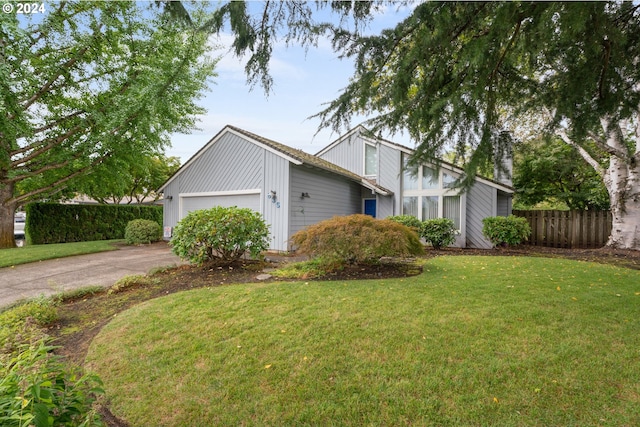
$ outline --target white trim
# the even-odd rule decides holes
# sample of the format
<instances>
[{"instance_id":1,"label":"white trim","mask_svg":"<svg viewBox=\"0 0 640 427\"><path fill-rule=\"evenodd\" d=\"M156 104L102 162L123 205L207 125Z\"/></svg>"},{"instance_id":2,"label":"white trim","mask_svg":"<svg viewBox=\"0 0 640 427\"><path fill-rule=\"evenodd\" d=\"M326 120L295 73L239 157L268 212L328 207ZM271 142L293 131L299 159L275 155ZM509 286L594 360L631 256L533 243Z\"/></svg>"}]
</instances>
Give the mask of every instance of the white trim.
<instances>
[{"instance_id":1,"label":"white trim","mask_svg":"<svg viewBox=\"0 0 640 427\"><path fill-rule=\"evenodd\" d=\"M216 191L210 192L183 193L178 194L179 197L192 197L213 196L239 195L254 194L260 194L262 189L245 189L243 190Z\"/></svg>"},{"instance_id":2,"label":"white trim","mask_svg":"<svg viewBox=\"0 0 640 427\"><path fill-rule=\"evenodd\" d=\"M374 178L378 176L380 167L379 162L379 151L378 147L375 143L371 143L364 140L363 149L363 172L362 176L365 177ZM375 174L366 174L367 159L366 155L367 151L367 146L371 147L375 150L375 154L376 170Z\"/></svg>"},{"instance_id":3,"label":"white trim","mask_svg":"<svg viewBox=\"0 0 640 427\"><path fill-rule=\"evenodd\" d=\"M385 191L384 191L379 187L375 186L369 182L364 178L362 178L360 182L360 184L372 191L376 193L380 194L384 196L389 196L390 194L389 192Z\"/></svg>"},{"instance_id":4,"label":"white trim","mask_svg":"<svg viewBox=\"0 0 640 427\"><path fill-rule=\"evenodd\" d=\"M243 190L218 191L210 192L182 193L178 193L178 221L183 218L183 199L187 198L198 197L212 197L221 196L244 195L252 195L256 194L260 196L262 192L261 189L247 189ZM260 205L260 212L263 216L264 208L262 197L259 197Z\"/></svg>"}]
</instances>

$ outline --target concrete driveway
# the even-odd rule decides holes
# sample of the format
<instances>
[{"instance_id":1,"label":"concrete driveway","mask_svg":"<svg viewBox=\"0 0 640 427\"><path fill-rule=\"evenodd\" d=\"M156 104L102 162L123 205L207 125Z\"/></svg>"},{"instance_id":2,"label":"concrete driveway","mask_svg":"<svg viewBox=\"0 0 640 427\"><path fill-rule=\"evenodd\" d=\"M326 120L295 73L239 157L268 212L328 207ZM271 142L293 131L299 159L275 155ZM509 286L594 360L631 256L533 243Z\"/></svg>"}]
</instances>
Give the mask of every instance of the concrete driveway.
<instances>
[{"instance_id":1,"label":"concrete driveway","mask_svg":"<svg viewBox=\"0 0 640 427\"><path fill-rule=\"evenodd\" d=\"M110 286L124 276L136 274L145 274L154 268L178 265L182 263L178 257L172 254L166 242L160 242L149 245L137 246L121 246L118 250L99 253L62 258L20 265L14 267L0 268L0 308L21 299L53 294L92 285Z\"/></svg>"}]
</instances>

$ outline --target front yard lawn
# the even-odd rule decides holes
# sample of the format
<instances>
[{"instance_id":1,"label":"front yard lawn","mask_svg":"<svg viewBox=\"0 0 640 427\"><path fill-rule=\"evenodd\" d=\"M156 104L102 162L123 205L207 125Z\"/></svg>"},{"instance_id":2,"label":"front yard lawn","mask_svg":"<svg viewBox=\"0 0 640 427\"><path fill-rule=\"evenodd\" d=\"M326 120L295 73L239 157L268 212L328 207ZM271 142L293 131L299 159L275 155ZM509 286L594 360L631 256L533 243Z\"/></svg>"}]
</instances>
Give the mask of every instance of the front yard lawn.
<instances>
[{"instance_id":1,"label":"front yard lawn","mask_svg":"<svg viewBox=\"0 0 640 427\"><path fill-rule=\"evenodd\" d=\"M560 426L640 426L640 271L592 263L547 258L460 256L428 259L421 275L402 279L252 283L197 289L150 300L117 315L95 338L87 356L87 367L103 378L112 412L134 426L281 425Z\"/></svg>"},{"instance_id":2,"label":"front yard lawn","mask_svg":"<svg viewBox=\"0 0 640 427\"><path fill-rule=\"evenodd\" d=\"M103 240L101 241L95 241L37 245L29 245L17 248L0 249L0 268L45 260L92 253L108 251L117 249L113 244L117 242L123 242L123 240Z\"/></svg>"}]
</instances>

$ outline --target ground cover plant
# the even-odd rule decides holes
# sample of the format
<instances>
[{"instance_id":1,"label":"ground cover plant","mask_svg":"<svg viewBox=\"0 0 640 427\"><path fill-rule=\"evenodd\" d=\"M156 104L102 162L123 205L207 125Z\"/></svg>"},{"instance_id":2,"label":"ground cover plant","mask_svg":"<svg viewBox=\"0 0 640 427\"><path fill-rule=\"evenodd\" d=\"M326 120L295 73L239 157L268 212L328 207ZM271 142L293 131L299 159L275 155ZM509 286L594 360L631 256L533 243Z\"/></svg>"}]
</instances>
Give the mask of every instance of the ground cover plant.
<instances>
[{"instance_id":1,"label":"ground cover plant","mask_svg":"<svg viewBox=\"0 0 640 427\"><path fill-rule=\"evenodd\" d=\"M54 244L32 245L16 248L0 249L0 268L5 267L44 260L84 254L108 251L117 249L118 248L114 245L122 240L104 240L102 241L92 241Z\"/></svg>"},{"instance_id":2,"label":"ground cover plant","mask_svg":"<svg viewBox=\"0 0 640 427\"><path fill-rule=\"evenodd\" d=\"M102 377L113 412L134 426L150 425L182 426L259 424L264 425L562 425L638 425L640 421L640 374L636 365L640 340L640 271L604 265L550 258L464 256L429 258L420 276L399 279L254 283L202 288L148 301L116 316L96 337L87 356L88 367Z\"/></svg>"}]
</instances>

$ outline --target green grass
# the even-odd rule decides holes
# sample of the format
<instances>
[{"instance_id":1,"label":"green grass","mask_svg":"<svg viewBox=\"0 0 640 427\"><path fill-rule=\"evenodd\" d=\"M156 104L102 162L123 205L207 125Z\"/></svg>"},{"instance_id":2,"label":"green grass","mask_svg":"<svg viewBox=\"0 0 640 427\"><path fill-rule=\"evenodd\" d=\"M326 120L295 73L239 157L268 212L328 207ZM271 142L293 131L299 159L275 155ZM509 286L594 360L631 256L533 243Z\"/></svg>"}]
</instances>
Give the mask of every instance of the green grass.
<instances>
[{"instance_id":1,"label":"green grass","mask_svg":"<svg viewBox=\"0 0 640 427\"><path fill-rule=\"evenodd\" d=\"M439 257L426 262L424 274L406 279L342 282L314 282L243 284L193 290L146 302L116 316L93 341L87 357L87 367L102 376L113 413L135 426L270 425L421 426L640 426L640 272L597 264L544 258L472 257Z\"/></svg>"},{"instance_id":2,"label":"green grass","mask_svg":"<svg viewBox=\"0 0 640 427\"><path fill-rule=\"evenodd\" d=\"M28 245L24 247L5 249L0 249L0 268L44 260L84 254L108 251L117 249L113 244L117 242L122 242L122 240L104 240L100 241L95 241L38 245Z\"/></svg>"}]
</instances>

